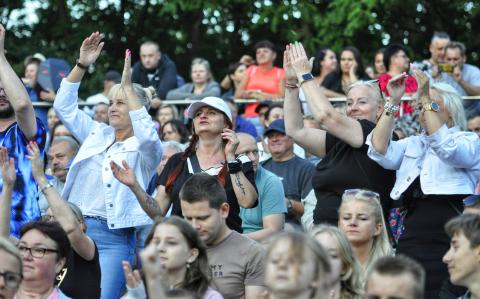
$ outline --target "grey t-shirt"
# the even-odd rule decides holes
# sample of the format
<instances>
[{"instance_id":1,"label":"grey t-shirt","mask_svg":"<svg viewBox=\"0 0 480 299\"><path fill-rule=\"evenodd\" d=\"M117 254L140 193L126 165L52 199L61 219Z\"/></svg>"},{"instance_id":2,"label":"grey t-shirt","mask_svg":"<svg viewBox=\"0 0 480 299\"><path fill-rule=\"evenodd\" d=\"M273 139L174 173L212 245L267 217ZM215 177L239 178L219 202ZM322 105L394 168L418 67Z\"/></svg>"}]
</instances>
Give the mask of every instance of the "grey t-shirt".
<instances>
[{"instance_id":1,"label":"grey t-shirt","mask_svg":"<svg viewBox=\"0 0 480 299\"><path fill-rule=\"evenodd\" d=\"M223 241L207 249L207 253L212 274L213 282L212 286L222 294L224 298L235 299L243 299L245 296L245 286L264 286L265 251L262 246L255 241L236 232L232 231Z\"/></svg>"}]
</instances>

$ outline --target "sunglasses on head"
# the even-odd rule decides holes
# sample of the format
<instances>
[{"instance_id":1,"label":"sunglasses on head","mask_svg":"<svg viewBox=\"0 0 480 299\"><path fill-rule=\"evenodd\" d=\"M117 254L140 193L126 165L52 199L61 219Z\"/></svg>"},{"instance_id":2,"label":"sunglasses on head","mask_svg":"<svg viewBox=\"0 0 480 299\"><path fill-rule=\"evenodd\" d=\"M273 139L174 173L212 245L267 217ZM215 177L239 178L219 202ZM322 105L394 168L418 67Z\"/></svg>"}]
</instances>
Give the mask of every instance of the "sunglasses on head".
<instances>
[{"instance_id":1,"label":"sunglasses on head","mask_svg":"<svg viewBox=\"0 0 480 299\"><path fill-rule=\"evenodd\" d=\"M359 189L348 189L344 191L344 195L347 195L356 197L358 196L370 198L380 199L380 197L379 193L367 190Z\"/></svg>"}]
</instances>

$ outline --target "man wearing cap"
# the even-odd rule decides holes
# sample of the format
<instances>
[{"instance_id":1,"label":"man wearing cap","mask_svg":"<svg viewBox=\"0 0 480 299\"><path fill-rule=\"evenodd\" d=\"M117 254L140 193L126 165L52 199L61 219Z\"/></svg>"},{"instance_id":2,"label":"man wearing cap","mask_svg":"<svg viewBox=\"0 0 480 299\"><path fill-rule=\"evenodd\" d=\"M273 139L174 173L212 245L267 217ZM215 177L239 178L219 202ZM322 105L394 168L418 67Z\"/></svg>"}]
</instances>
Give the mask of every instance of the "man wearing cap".
<instances>
[{"instance_id":1,"label":"man wearing cap","mask_svg":"<svg viewBox=\"0 0 480 299\"><path fill-rule=\"evenodd\" d=\"M315 166L307 160L301 158L294 154L294 144L293 139L286 134L284 120L282 119L277 119L270 124L264 134L268 140L268 148L272 156L261 164L264 168L272 172L281 178L284 188L286 201L288 212L286 219L286 223L292 223L299 224L299 220L302 215L304 210L301 199L305 198L312 189L311 182L311 178L315 170Z\"/></svg>"},{"instance_id":2,"label":"man wearing cap","mask_svg":"<svg viewBox=\"0 0 480 299\"><path fill-rule=\"evenodd\" d=\"M108 96L108 94L112 86L121 82L121 74L118 72L113 70L109 70L105 75L103 83L103 91L94 95L91 96L86 99L86 103L89 104L95 105L99 103L103 103L108 105L109 101Z\"/></svg>"},{"instance_id":3,"label":"man wearing cap","mask_svg":"<svg viewBox=\"0 0 480 299\"><path fill-rule=\"evenodd\" d=\"M466 214L480 214L480 194L476 194L478 195L471 195L463 199L464 206L464 210L463 213Z\"/></svg>"},{"instance_id":4,"label":"man wearing cap","mask_svg":"<svg viewBox=\"0 0 480 299\"><path fill-rule=\"evenodd\" d=\"M19 232L22 225L30 221L38 219L41 213L36 200L37 190L37 185L31 173L31 162L26 158L27 152L26 147L30 141L35 141L38 145L42 155L45 145L46 131L41 121L35 117L35 113L28 95L21 81L14 72L6 58L4 49L5 31L4 27L0 24L0 146L7 149L9 157L13 157L15 161L17 176L17 181L13 191L11 209L12 212L11 229L12 234L18 237ZM0 189L3 189L3 180L0 180Z\"/></svg>"}]
</instances>

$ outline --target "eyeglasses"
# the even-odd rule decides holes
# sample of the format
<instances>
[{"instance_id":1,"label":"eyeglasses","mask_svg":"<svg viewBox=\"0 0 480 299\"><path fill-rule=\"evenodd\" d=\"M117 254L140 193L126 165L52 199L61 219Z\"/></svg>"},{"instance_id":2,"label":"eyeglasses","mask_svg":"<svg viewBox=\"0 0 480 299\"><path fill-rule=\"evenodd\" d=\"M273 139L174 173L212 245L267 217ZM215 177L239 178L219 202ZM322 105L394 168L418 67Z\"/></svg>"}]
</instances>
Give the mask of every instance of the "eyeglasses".
<instances>
[{"instance_id":1,"label":"eyeglasses","mask_svg":"<svg viewBox=\"0 0 480 299\"><path fill-rule=\"evenodd\" d=\"M8 288L17 288L21 282L22 280L22 274L13 272L5 271L7 272L0 272L0 276L4 278L5 284Z\"/></svg>"},{"instance_id":2,"label":"eyeglasses","mask_svg":"<svg viewBox=\"0 0 480 299\"><path fill-rule=\"evenodd\" d=\"M380 200L380 197L379 193L367 190L359 189L348 189L344 191L344 195L355 196L353 197L358 198L358 196L362 197L373 198Z\"/></svg>"},{"instance_id":3,"label":"eyeglasses","mask_svg":"<svg viewBox=\"0 0 480 299\"><path fill-rule=\"evenodd\" d=\"M58 253L59 251L54 249L50 249L38 247L27 247L19 244L18 249L23 256L27 251L28 251L32 257L37 258L43 258L46 252Z\"/></svg>"}]
</instances>

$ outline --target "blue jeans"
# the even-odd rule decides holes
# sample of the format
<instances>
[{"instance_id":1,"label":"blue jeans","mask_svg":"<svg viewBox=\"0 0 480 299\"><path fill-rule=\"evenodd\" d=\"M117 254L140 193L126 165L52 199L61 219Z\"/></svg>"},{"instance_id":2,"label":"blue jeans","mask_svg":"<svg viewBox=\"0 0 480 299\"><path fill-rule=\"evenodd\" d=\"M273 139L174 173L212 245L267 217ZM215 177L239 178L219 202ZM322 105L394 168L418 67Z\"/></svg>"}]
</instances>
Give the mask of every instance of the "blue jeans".
<instances>
[{"instance_id":1,"label":"blue jeans","mask_svg":"<svg viewBox=\"0 0 480 299\"><path fill-rule=\"evenodd\" d=\"M124 276L122 264L123 259L133 264L135 251L135 228L111 229L108 228L106 220L90 217L85 217L85 222L87 226L87 234L95 241L99 251L99 256L101 271L101 299L117 299L121 297L125 291L125 286L126 282Z\"/></svg>"}]
</instances>

